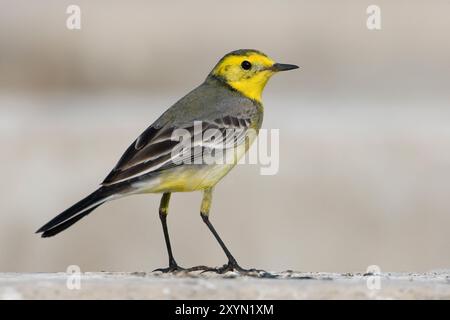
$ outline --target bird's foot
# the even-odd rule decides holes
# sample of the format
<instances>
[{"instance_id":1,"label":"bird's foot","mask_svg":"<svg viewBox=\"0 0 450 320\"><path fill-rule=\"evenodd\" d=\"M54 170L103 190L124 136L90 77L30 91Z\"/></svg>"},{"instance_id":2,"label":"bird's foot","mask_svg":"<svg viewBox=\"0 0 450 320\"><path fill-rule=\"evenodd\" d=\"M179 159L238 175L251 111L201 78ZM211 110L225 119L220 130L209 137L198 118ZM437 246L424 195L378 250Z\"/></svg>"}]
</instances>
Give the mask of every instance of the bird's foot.
<instances>
[{"instance_id":1,"label":"bird's foot","mask_svg":"<svg viewBox=\"0 0 450 320\"><path fill-rule=\"evenodd\" d=\"M169 264L169 267L165 268L159 268L152 271L154 272L171 273L176 273L180 272L187 271L187 269L180 267L175 261L171 261Z\"/></svg>"},{"instance_id":2,"label":"bird's foot","mask_svg":"<svg viewBox=\"0 0 450 320\"><path fill-rule=\"evenodd\" d=\"M228 263L218 268L209 268L202 272L215 272L219 274L224 274L228 272L234 272L243 275L258 277L266 277L270 278L273 277L271 274L264 270L256 269L255 268L247 269L242 268L235 260L229 260Z\"/></svg>"}]
</instances>

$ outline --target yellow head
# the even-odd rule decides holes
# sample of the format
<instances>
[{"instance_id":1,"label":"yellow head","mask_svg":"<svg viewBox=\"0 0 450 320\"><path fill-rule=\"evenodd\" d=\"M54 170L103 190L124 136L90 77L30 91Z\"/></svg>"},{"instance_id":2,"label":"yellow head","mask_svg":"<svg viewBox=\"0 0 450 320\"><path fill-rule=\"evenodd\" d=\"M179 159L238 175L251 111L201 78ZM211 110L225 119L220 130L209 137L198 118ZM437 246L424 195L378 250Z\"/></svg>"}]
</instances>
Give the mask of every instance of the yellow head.
<instances>
[{"instance_id":1,"label":"yellow head","mask_svg":"<svg viewBox=\"0 0 450 320\"><path fill-rule=\"evenodd\" d=\"M232 52L224 56L213 69L210 76L219 78L248 98L261 102L261 94L267 82L274 73L299 68L295 65L275 63L271 58L261 52L256 50L240 49Z\"/></svg>"}]
</instances>

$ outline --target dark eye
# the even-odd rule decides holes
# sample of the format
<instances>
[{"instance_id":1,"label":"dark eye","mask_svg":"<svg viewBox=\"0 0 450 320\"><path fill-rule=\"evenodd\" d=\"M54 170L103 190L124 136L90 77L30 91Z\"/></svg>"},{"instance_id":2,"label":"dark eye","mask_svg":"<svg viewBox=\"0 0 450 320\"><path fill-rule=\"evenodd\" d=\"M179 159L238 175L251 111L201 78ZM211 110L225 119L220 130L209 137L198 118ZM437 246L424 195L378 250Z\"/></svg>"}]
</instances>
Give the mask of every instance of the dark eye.
<instances>
[{"instance_id":1,"label":"dark eye","mask_svg":"<svg viewBox=\"0 0 450 320\"><path fill-rule=\"evenodd\" d=\"M249 70L252 66L252 65L249 61L245 60L241 63L241 67L245 70Z\"/></svg>"}]
</instances>

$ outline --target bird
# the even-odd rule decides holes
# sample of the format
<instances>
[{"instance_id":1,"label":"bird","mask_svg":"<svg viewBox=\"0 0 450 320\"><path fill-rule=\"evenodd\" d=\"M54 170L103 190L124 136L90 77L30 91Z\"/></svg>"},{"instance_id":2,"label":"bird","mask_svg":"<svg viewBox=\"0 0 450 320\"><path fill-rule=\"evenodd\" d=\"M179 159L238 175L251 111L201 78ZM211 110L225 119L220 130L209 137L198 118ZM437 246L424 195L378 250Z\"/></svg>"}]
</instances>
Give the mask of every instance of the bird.
<instances>
[{"instance_id":1,"label":"bird","mask_svg":"<svg viewBox=\"0 0 450 320\"><path fill-rule=\"evenodd\" d=\"M262 102L262 93L268 81L275 73L299 68L298 65L278 63L262 52L254 49L240 49L231 52L222 57L207 76L204 82L190 92L169 108L128 147L112 170L96 190L55 217L36 231L44 238L51 237L65 230L89 214L105 202L136 194L158 193L162 195L159 207L159 216L162 226L170 266L155 270L168 273L187 270L179 266L173 255L167 224L168 208L172 193L201 191L203 195L200 210L200 216L226 255L228 262L220 268L211 268L203 266L193 267L188 270L213 270L220 273L229 271L248 272L256 269L245 269L239 265L220 237L210 220L210 211L214 187L237 163L246 152L256 137L262 125L264 109ZM221 152L226 154L221 161L206 161L202 158L205 153L220 158ZM215 135L220 138L211 139Z\"/></svg>"}]
</instances>

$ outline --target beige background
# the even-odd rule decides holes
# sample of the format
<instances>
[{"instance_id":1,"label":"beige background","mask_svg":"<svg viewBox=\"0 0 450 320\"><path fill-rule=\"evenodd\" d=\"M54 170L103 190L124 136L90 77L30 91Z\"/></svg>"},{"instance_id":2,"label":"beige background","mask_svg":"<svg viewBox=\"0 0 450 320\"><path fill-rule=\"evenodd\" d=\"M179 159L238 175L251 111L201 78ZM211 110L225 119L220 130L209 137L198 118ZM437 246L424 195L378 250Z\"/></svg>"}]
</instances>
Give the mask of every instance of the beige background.
<instances>
[{"instance_id":1,"label":"beige background","mask_svg":"<svg viewBox=\"0 0 450 320\"><path fill-rule=\"evenodd\" d=\"M167 259L157 211L159 195L137 196L108 203L58 237L43 240L32 233L49 219L95 189L131 141L163 111L200 82L223 54L238 48L258 48L278 61L302 65L302 70L278 75L269 82L265 94L265 128L280 128L280 172L274 176L260 176L258 166L239 166L217 188L211 219L242 265L276 270L293 269L307 271L364 271L368 265L377 264L384 271L423 271L450 266L450 201L449 192L450 170L450 84L449 1L376 1L382 11L382 31L368 31L365 25L367 7L372 1L122 1L0 1L0 141L2 148L0 196L0 271L61 271L71 264L79 264L83 271L113 270L122 271L149 270L166 265ZM199 217L200 194L175 194L171 203L169 223L176 258L184 267L198 264L219 265L226 259ZM65 28L66 10L68 4L79 4L82 11L82 31L70 31Z\"/></svg>"}]
</instances>

